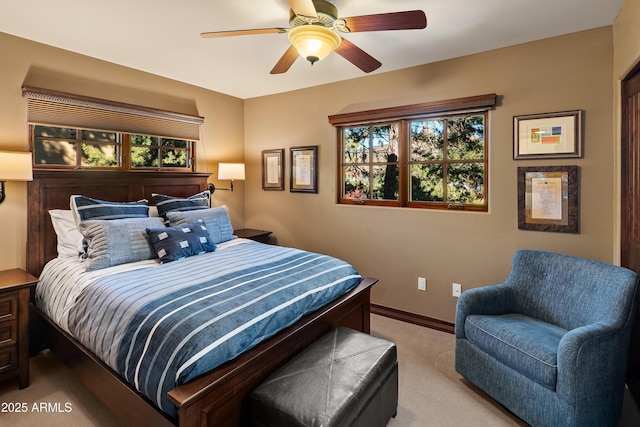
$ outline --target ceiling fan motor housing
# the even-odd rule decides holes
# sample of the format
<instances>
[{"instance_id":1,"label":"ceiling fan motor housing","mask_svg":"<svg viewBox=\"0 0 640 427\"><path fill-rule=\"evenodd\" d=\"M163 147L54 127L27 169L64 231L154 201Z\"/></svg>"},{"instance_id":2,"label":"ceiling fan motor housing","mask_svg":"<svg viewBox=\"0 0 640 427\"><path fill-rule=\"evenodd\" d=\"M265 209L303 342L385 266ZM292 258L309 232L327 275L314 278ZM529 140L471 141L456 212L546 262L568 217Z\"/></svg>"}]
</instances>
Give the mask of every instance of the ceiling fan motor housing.
<instances>
[{"instance_id":1,"label":"ceiling fan motor housing","mask_svg":"<svg viewBox=\"0 0 640 427\"><path fill-rule=\"evenodd\" d=\"M324 0L313 0L317 15L317 17L309 17L301 15L296 15L292 8L290 11L290 19L289 21L292 28L302 25L314 24L317 25L322 25L326 27L331 28L338 15L338 10L334 5Z\"/></svg>"}]
</instances>

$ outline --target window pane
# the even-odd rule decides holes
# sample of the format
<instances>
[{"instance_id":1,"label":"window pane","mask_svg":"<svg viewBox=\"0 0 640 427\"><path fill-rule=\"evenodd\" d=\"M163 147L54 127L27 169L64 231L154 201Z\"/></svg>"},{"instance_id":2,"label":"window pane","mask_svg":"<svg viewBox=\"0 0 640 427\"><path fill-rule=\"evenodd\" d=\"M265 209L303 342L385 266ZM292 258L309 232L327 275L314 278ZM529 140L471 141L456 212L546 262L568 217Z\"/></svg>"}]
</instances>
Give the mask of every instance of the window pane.
<instances>
[{"instance_id":1,"label":"window pane","mask_svg":"<svg viewBox=\"0 0 640 427\"><path fill-rule=\"evenodd\" d=\"M162 167L187 167L187 150L162 149Z\"/></svg>"},{"instance_id":2,"label":"window pane","mask_svg":"<svg viewBox=\"0 0 640 427\"><path fill-rule=\"evenodd\" d=\"M154 148L138 147L131 147L131 167L158 167L158 149Z\"/></svg>"},{"instance_id":3,"label":"window pane","mask_svg":"<svg viewBox=\"0 0 640 427\"><path fill-rule=\"evenodd\" d=\"M343 133L344 141L344 163L363 163L369 161L369 143L370 127L359 127L357 128L345 128Z\"/></svg>"},{"instance_id":4,"label":"window pane","mask_svg":"<svg viewBox=\"0 0 640 427\"><path fill-rule=\"evenodd\" d=\"M471 204L480 204L484 203L484 163L457 163L455 164L450 164L448 168L448 201Z\"/></svg>"},{"instance_id":5,"label":"window pane","mask_svg":"<svg viewBox=\"0 0 640 427\"><path fill-rule=\"evenodd\" d=\"M369 191L369 171L368 167L354 166L344 167L344 190L343 197L349 199L367 199Z\"/></svg>"},{"instance_id":6,"label":"window pane","mask_svg":"<svg viewBox=\"0 0 640 427\"><path fill-rule=\"evenodd\" d=\"M386 125L382 126L373 126L373 162L394 162L398 160L398 125Z\"/></svg>"},{"instance_id":7,"label":"window pane","mask_svg":"<svg viewBox=\"0 0 640 427\"><path fill-rule=\"evenodd\" d=\"M167 146L179 148L187 148L188 144L188 141L184 140L176 139L164 139L163 138L162 143L163 146Z\"/></svg>"},{"instance_id":8,"label":"window pane","mask_svg":"<svg viewBox=\"0 0 640 427\"><path fill-rule=\"evenodd\" d=\"M157 146L158 146L159 142L157 137L154 137L146 135L142 135L132 134L131 137L131 144L134 145Z\"/></svg>"},{"instance_id":9,"label":"window pane","mask_svg":"<svg viewBox=\"0 0 640 427\"><path fill-rule=\"evenodd\" d=\"M452 118L448 120L448 158L451 160L459 160L463 159L476 160L484 159L484 116L469 116L467 117Z\"/></svg>"},{"instance_id":10,"label":"window pane","mask_svg":"<svg viewBox=\"0 0 640 427\"><path fill-rule=\"evenodd\" d=\"M427 120L411 122L410 160L413 161L439 160L443 159L444 143L443 135L444 131L444 120Z\"/></svg>"},{"instance_id":11,"label":"window pane","mask_svg":"<svg viewBox=\"0 0 640 427\"><path fill-rule=\"evenodd\" d=\"M444 177L443 173L444 169L442 164L415 164L411 166L411 201L432 201L439 202L444 201L444 190L443 181Z\"/></svg>"},{"instance_id":12,"label":"window pane","mask_svg":"<svg viewBox=\"0 0 640 427\"><path fill-rule=\"evenodd\" d=\"M66 141L38 140L34 140L34 164L39 165L57 165L76 166L76 158L75 143Z\"/></svg>"},{"instance_id":13,"label":"window pane","mask_svg":"<svg viewBox=\"0 0 640 427\"><path fill-rule=\"evenodd\" d=\"M34 133L35 137L57 138L66 139L76 139L76 129L70 128L51 127L36 125L34 128Z\"/></svg>"},{"instance_id":14,"label":"window pane","mask_svg":"<svg viewBox=\"0 0 640 427\"><path fill-rule=\"evenodd\" d=\"M81 130L81 139L85 141L108 142L116 142L116 132L109 132L89 130Z\"/></svg>"},{"instance_id":15,"label":"window pane","mask_svg":"<svg viewBox=\"0 0 640 427\"><path fill-rule=\"evenodd\" d=\"M372 199L381 200L398 200L399 195L398 188L398 168L397 164L388 164L390 165L378 166L373 166L373 180Z\"/></svg>"},{"instance_id":16,"label":"window pane","mask_svg":"<svg viewBox=\"0 0 640 427\"><path fill-rule=\"evenodd\" d=\"M83 166L100 167L119 166L117 147L115 145L103 144L92 144L82 143L81 148L82 148L81 165Z\"/></svg>"}]
</instances>

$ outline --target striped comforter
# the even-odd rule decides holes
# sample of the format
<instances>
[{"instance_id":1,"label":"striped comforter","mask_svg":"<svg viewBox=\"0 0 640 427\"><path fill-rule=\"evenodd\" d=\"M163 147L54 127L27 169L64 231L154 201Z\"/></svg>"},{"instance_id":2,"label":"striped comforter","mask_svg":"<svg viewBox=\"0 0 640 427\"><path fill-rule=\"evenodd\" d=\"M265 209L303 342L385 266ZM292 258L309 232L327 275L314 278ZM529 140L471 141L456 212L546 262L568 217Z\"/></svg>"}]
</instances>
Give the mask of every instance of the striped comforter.
<instances>
[{"instance_id":1,"label":"striped comforter","mask_svg":"<svg viewBox=\"0 0 640 427\"><path fill-rule=\"evenodd\" d=\"M349 264L335 258L290 248L266 245L243 239L237 239L221 246L219 251L164 264L152 260L87 273L76 260L58 259L47 264L37 288L36 303L45 313L168 414L176 416L178 411L165 395L168 391L235 357L351 289L359 282L360 276Z\"/></svg>"}]
</instances>

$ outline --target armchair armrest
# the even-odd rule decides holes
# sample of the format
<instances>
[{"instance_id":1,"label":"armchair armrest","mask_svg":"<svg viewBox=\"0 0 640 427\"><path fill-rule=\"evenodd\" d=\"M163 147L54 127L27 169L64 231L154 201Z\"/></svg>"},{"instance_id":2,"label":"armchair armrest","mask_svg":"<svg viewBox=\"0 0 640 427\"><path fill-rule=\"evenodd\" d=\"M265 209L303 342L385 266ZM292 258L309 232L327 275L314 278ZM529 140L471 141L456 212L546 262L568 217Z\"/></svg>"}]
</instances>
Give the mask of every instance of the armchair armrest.
<instances>
[{"instance_id":1,"label":"armchair armrest","mask_svg":"<svg viewBox=\"0 0 640 427\"><path fill-rule=\"evenodd\" d=\"M464 329L464 322L468 315L474 314L498 315L513 312L514 302L514 295L511 287L504 284L489 286L471 289L462 293L458 299L456 311L455 328L456 338L465 338Z\"/></svg>"},{"instance_id":2,"label":"armchair armrest","mask_svg":"<svg viewBox=\"0 0 640 427\"><path fill-rule=\"evenodd\" d=\"M621 389L619 385L623 383L626 371L627 353L624 349L628 346L630 331L629 325L622 325L611 322L598 322L571 330L561 339L558 350L558 374L556 391L561 399L567 402L574 402L591 398L595 402L594 395L601 396L610 396L619 393Z\"/></svg>"}]
</instances>

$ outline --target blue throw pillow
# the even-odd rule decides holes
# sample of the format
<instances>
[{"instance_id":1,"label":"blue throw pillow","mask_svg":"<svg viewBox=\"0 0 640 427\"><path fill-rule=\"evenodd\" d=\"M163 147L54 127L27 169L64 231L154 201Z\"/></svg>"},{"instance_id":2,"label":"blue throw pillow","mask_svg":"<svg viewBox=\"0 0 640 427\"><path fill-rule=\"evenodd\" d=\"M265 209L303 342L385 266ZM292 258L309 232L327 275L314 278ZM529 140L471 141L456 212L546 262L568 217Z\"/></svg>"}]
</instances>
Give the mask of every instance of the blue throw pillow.
<instances>
[{"instance_id":1,"label":"blue throw pillow","mask_svg":"<svg viewBox=\"0 0 640 427\"><path fill-rule=\"evenodd\" d=\"M166 217L169 221L169 226L175 226L196 221L202 220L206 226L213 243L218 244L233 239L233 230L226 206L221 206L208 209L202 209L185 212L168 212Z\"/></svg>"},{"instance_id":2,"label":"blue throw pillow","mask_svg":"<svg viewBox=\"0 0 640 427\"><path fill-rule=\"evenodd\" d=\"M149 217L149 209L147 200L142 200L135 202L114 202L95 199L80 195L72 195L70 198L70 206L77 224L83 221L90 220L111 220L131 218L145 218Z\"/></svg>"},{"instance_id":3,"label":"blue throw pillow","mask_svg":"<svg viewBox=\"0 0 640 427\"><path fill-rule=\"evenodd\" d=\"M147 234L152 245L162 263L178 260L192 256L215 251L217 247L213 243L204 223L200 221L179 225L181 226L146 229Z\"/></svg>"},{"instance_id":4,"label":"blue throw pillow","mask_svg":"<svg viewBox=\"0 0 640 427\"><path fill-rule=\"evenodd\" d=\"M155 250L150 244L145 230L150 227L163 227L163 220L158 217L147 217L145 218L129 218L118 220L90 220L81 222L79 226L86 248L84 256L86 272L132 262L156 258Z\"/></svg>"},{"instance_id":5,"label":"blue throw pillow","mask_svg":"<svg viewBox=\"0 0 640 427\"><path fill-rule=\"evenodd\" d=\"M197 210L200 209L206 209L210 207L210 192L206 190L202 192L191 196L187 198L182 198L158 194L152 194L153 199L158 211L159 215L166 219L166 215L168 212Z\"/></svg>"}]
</instances>

